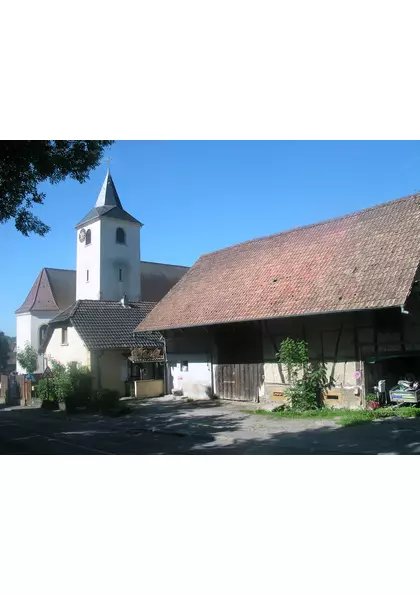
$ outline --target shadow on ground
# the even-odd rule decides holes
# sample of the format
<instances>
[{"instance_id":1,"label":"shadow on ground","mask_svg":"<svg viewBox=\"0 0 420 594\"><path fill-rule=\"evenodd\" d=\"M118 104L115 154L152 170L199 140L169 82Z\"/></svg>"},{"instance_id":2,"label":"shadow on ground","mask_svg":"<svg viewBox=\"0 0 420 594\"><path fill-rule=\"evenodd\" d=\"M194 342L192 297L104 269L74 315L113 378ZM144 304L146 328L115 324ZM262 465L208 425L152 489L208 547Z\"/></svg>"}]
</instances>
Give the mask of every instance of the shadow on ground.
<instances>
[{"instance_id":1,"label":"shadow on ground","mask_svg":"<svg viewBox=\"0 0 420 594\"><path fill-rule=\"evenodd\" d=\"M414 454L420 454L420 419L388 419L359 426L341 427L331 423L322 425L314 423L306 428L291 420L279 422L275 419L260 419L242 412L237 408L216 402L194 403L169 402L136 403L131 414L117 418L111 418L89 414L70 416L63 412L47 412L33 408L0 409L0 453L5 454L249 454Z\"/></svg>"}]
</instances>

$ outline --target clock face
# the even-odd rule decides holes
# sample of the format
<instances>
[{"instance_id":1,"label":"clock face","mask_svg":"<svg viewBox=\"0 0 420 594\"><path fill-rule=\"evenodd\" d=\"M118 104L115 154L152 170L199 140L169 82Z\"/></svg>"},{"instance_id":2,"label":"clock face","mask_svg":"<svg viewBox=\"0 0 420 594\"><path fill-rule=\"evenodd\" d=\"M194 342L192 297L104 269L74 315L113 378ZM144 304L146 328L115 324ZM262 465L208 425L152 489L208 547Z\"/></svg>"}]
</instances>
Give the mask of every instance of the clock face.
<instances>
[{"instance_id":1,"label":"clock face","mask_svg":"<svg viewBox=\"0 0 420 594\"><path fill-rule=\"evenodd\" d=\"M86 237L86 233L85 229L81 229L79 233L79 240L80 242L84 242Z\"/></svg>"}]
</instances>

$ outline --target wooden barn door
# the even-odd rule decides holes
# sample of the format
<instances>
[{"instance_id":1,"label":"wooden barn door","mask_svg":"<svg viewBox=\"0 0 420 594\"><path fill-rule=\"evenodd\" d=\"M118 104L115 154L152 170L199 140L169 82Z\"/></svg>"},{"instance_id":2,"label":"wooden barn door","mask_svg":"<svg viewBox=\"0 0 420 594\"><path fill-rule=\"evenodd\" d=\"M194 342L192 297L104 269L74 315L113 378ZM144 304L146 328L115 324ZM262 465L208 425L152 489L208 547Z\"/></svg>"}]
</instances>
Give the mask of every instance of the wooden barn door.
<instances>
[{"instance_id":1,"label":"wooden barn door","mask_svg":"<svg viewBox=\"0 0 420 594\"><path fill-rule=\"evenodd\" d=\"M215 365L215 379L214 383L217 396L222 399L244 401L258 402L259 398L259 389L263 381L263 364L228 364L224 365Z\"/></svg>"}]
</instances>

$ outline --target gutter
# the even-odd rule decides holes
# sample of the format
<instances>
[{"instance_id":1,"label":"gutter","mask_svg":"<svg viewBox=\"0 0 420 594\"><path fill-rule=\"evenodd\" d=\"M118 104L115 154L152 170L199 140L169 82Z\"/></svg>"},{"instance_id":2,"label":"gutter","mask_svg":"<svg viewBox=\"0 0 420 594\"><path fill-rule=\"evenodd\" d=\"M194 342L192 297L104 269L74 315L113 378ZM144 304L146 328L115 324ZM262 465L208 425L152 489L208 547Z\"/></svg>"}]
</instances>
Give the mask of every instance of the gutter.
<instances>
[{"instance_id":1,"label":"gutter","mask_svg":"<svg viewBox=\"0 0 420 594\"><path fill-rule=\"evenodd\" d=\"M269 320L288 319L315 316L363 312L393 309L399 308L403 314L407 312L403 311L405 303L396 305L384 307L377 307L353 309L341 310L334 310L284 315L265 317L256 318L234 319L215 322L205 322L198 324L188 324L180 326L156 327L144 329L140 329L141 323L134 332L158 332L191 328L198 328L208 326L213 326L237 323L250 322L255 322L263 320Z\"/></svg>"}]
</instances>

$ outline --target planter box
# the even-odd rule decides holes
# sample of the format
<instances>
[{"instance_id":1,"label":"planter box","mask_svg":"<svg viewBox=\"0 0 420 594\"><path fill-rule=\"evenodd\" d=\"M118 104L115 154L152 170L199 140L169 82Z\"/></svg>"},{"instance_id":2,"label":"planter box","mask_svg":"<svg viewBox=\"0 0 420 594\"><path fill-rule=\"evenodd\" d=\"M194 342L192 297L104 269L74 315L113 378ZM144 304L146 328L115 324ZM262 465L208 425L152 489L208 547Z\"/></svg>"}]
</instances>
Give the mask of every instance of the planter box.
<instances>
[{"instance_id":1,"label":"planter box","mask_svg":"<svg viewBox=\"0 0 420 594\"><path fill-rule=\"evenodd\" d=\"M160 396L164 394L164 380L138 380L134 382L135 393L135 397L142 398L152 397L156 397Z\"/></svg>"}]
</instances>

